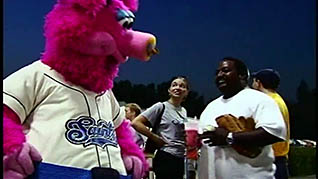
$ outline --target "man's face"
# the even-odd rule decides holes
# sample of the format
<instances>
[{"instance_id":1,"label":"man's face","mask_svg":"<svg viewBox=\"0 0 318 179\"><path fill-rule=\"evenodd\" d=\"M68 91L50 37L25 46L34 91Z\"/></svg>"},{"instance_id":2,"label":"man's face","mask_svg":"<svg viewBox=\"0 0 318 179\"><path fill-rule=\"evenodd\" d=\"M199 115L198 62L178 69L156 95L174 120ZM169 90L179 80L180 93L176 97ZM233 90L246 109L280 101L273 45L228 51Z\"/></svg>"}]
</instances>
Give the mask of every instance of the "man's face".
<instances>
[{"instance_id":1,"label":"man's face","mask_svg":"<svg viewBox=\"0 0 318 179\"><path fill-rule=\"evenodd\" d=\"M233 61L229 61L225 60L220 62L218 67L216 71L215 82L216 85L220 91L224 94L230 93L236 90L240 87L241 87L241 82Z\"/></svg>"}]
</instances>

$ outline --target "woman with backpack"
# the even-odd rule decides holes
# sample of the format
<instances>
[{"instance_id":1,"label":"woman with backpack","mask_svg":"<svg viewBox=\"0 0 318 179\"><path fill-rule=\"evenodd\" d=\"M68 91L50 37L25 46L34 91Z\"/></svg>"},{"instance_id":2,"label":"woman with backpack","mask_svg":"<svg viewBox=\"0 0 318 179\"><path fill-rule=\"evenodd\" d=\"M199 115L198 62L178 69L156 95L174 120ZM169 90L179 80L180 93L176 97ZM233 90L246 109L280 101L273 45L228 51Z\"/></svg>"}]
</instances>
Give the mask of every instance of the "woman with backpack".
<instances>
[{"instance_id":1,"label":"woman with backpack","mask_svg":"<svg viewBox=\"0 0 318 179\"><path fill-rule=\"evenodd\" d=\"M172 79L168 92L170 97L167 101L154 104L139 115L132 121L132 125L137 131L146 136L151 140L154 146L158 149L153 160L153 168L157 179L165 179L169 178L178 179L183 179L184 173L185 140L184 137L184 123L187 119L187 112L185 108L180 105L185 99L189 92L189 87L188 80L184 77L179 76ZM148 129L152 127L152 130Z\"/></svg>"}]
</instances>

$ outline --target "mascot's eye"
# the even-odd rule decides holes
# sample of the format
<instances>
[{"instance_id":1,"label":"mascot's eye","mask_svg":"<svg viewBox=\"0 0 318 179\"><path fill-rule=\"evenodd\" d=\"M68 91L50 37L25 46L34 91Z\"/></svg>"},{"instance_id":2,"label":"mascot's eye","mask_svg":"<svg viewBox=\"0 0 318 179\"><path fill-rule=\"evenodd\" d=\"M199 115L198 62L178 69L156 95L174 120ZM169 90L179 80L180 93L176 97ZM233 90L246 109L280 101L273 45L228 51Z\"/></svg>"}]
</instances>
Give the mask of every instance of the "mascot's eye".
<instances>
[{"instance_id":1,"label":"mascot's eye","mask_svg":"<svg viewBox=\"0 0 318 179\"><path fill-rule=\"evenodd\" d=\"M135 17L133 13L131 11L119 9L117 10L117 14L116 18L119 24L121 24L124 28L129 29L131 28L134 22Z\"/></svg>"},{"instance_id":2,"label":"mascot's eye","mask_svg":"<svg viewBox=\"0 0 318 179\"><path fill-rule=\"evenodd\" d=\"M132 27L133 23L133 19L131 18L125 18L121 20L118 22L118 23L122 25L124 28L129 29Z\"/></svg>"},{"instance_id":3,"label":"mascot's eye","mask_svg":"<svg viewBox=\"0 0 318 179\"><path fill-rule=\"evenodd\" d=\"M134 14L130 11L126 11L130 18L135 19L135 18Z\"/></svg>"}]
</instances>

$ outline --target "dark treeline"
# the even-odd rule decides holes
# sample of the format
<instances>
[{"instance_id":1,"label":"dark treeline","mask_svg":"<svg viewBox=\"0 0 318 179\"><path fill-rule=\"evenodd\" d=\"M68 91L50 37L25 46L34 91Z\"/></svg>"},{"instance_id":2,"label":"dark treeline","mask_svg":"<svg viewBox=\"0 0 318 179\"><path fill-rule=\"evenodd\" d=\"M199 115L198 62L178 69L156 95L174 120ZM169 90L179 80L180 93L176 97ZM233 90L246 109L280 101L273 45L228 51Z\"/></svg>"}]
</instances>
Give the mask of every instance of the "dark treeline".
<instances>
[{"instance_id":1,"label":"dark treeline","mask_svg":"<svg viewBox=\"0 0 318 179\"><path fill-rule=\"evenodd\" d=\"M160 84L156 85L152 83L147 85L139 84L132 84L130 81L127 80L123 81L115 82L114 86L113 91L118 101L123 101L127 103L133 102L139 104L141 108L145 109L149 107L157 102L161 101L161 102L165 101L169 99L168 90L170 86L170 81L164 82ZM188 116L192 117L196 116L199 117L205 107L204 101L204 97L199 95L196 91L190 91L188 96L183 105L187 110Z\"/></svg>"},{"instance_id":2,"label":"dark treeline","mask_svg":"<svg viewBox=\"0 0 318 179\"><path fill-rule=\"evenodd\" d=\"M316 89L310 90L308 86L305 81L301 81L296 94L297 98L297 102L292 103L287 98L285 101L288 107L290 115L291 134L291 138L298 139L307 139L316 140L316 132L315 125L316 121L315 108L315 99L317 93ZM153 83L147 85L141 84L133 84L127 80L115 82L114 86L113 91L118 101L123 101L127 103L133 102L139 104L141 108L145 109L149 107L155 103L161 101L161 102L165 101L169 98L167 89L171 86L169 81L161 83L157 85ZM204 97L195 91L191 90L186 100L183 105L187 110L188 116L193 117L195 116L200 117L200 115L206 106L208 104L204 102ZM208 100L209 103L212 100Z\"/></svg>"},{"instance_id":3,"label":"dark treeline","mask_svg":"<svg viewBox=\"0 0 318 179\"><path fill-rule=\"evenodd\" d=\"M292 103L287 100L284 101L288 104L287 105L289 110L290 117L291 133L291 138L300 139L308 139L315 140L315 142L317 138L316 133L316 115L315 111L316 107L316 101L317 89L310 90L307 84L304 80L302 80L299 85L297 89L296 96L297 101L296 103Z\"/></svg>"}]
</instances>

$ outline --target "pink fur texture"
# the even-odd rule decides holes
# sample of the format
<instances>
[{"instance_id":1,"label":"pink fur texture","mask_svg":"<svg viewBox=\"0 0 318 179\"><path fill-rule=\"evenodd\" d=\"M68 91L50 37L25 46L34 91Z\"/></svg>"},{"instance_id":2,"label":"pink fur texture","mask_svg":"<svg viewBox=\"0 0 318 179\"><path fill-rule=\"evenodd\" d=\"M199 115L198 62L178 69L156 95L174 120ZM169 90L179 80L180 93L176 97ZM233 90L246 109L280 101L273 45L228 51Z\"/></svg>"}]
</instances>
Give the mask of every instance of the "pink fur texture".
<instances>
[{"instance_id":1,"label":"pink fur texture","mask_svg":"<svg viewBox=\"0 0 318 179\"><path fill-rule=\"evenodd\" d=\"M60 4L71 5L71 6L73 5L86 9L87 13L94 15L105 5L107 0L59 0L58 3Z\"/></svg>"},{"instance_id":2,"label":"pink fur texture","mask_svg":"<svg viewBox=\"0 0 318 179\"><path fill-rule=\"evenodd\" d=\"M130 10L135 11L139 10L138 9L138 1L136 0L123 0L126 6L130 8Z\"/></svg>"},{"instance_id":3,"label":"pink fur texture","mask_svg":"<svg viewBox=\"0 0 318 179\"><path fill-rule=\"evenodd\" d=\"M41 61L62 75L67 82L80 86L96 93L100 93L113 88L113 80L117 76L119 65L125 62L130 56L144 61L149 60L150 56L156 53L155 45L156 39L152 34L135 31L130 28L134 18L129 11L136 11L138 6L138 0L58 0L57 3L45 18L44 35L46 39L45 50L42 54ZM130 123L123 122L116 130L117 139L120 146L123 158L133 164L142 162L143 163L133 170L146 172L148 169L148 164L142 151L134 141L131 131L129 129ZM19 118L10 108L4 106L4 116L3 120L4 130L4 155L9 154L21 149L24 145L26 141ZM122 20L126 20L124 24ZM142 170L139 166L143 166ZM36 158L31 160L38 160ZM31 149L31 147L25 149Z\"/></svg>"},{"instance_id":4,"label":"pink fur texture","mask_svg":"<svg viewBox=\"0 0 318 179\"><path fill-rule=\"evenodd\" d=\"M62 4L76 5L83 8L87 10L88 13L95 15L103 6L108 5L107 2L109 1L105 0L59 0L59 3ZM124 4L132 11L137 11L138 7L138 0L123 0Z\"/></svg>"},{"instance_id":5,"label":"pink fur texture","mask_svg":"<svg viewBox=\"0 0 318 179\"><path fill-rule=\"evenodd\" d=\"M143 33L124 28L117 20L117 13L118 9L125 10L136 10L138 4L136 0L127 0L123 1L117 0L112 0L110 4L105 5L107 1L95 0L60 0L49 13L46 17L44 31L45 29L46 45L45 50L42 56L42 61L63 75L66 81L82 86L87 89L98 93L113 88L113 79L117 76L119 64L124 62L130 56L136 57L142 60L148 60L149 43L154 49L155 37L147 33ZM97 55L92 51L86 49L104 49L105 54L100 53ZM110 47L106 45L111 43L112 47L116 47L113 54L109 54L109 50L105 49ZM94 8L94 16L88 12ZM103 33L110 34L106 36L98 35ZM97 39L91 38L97 35ZM90 46L94 43L94 47Z\"/></svg>"},{"instance_id":6,"label":"pink fur texture","mask_svg":"<svg viewBox=\"0 0 318 179\"><path fill-rule=\"evenodd\" d=\"M27 143L23 143L23 144L20 150L18 150L11 154L3 156L3 163L4 173L5 179L13 179L26 178L27 176L32 174L34 170L34 166L33 162L42 160L42 158L40 154L31 144Z\"/></svg>"},{"instance_id":7,"label":"pink fur texture","mask_svg":"<svg viewBox=\"0 0 318 179\"><path fill-rule=\"evenodd\" d=\"M119 144L121 147L121 151L123 156L131 155L136 156L143 162L143 165L144 171L148 171L149 167L149 166L146 160L143 152L139 147L134 141L134 137L132 132L130 129L130 121L126 120L116 129L116 131L117 139Z\"/></svg>"},{"instance_id":8,"label":"pink fur texture","mask_svg":"<svg viewBox=\"0 0 318 179\"><path fill-rule=\"evenodd\" d=\"M16 151L21 149L23 143L26 141L20 121L19 117L17 116L15 112L5 105L3 107L3 126L5 126L3 129L3 133L7 135L3 135L3 151L4 155L8 155Z\"/></svg>"},{"instance_id":9,"label":"pink fur texture","mask_svg":"<svg viewBox=\"0 0 318 179\"><path fill-rule=\"evenodd\" d=\"M113 58L109 58L106 62L103 57L93 57L81 55L73 54L68 54L68 56L62 56L59 60L55 62L50 60L51 61L41 60L45 63L60 73L64 76L65 80L77 85L79 85L89 90L99 93L113 87L113 80L117 75L119 65ZM77 60L73 61L68 60L68 58L74 58L74 56L77 57Z\"/></svg>"}]
</instances>

